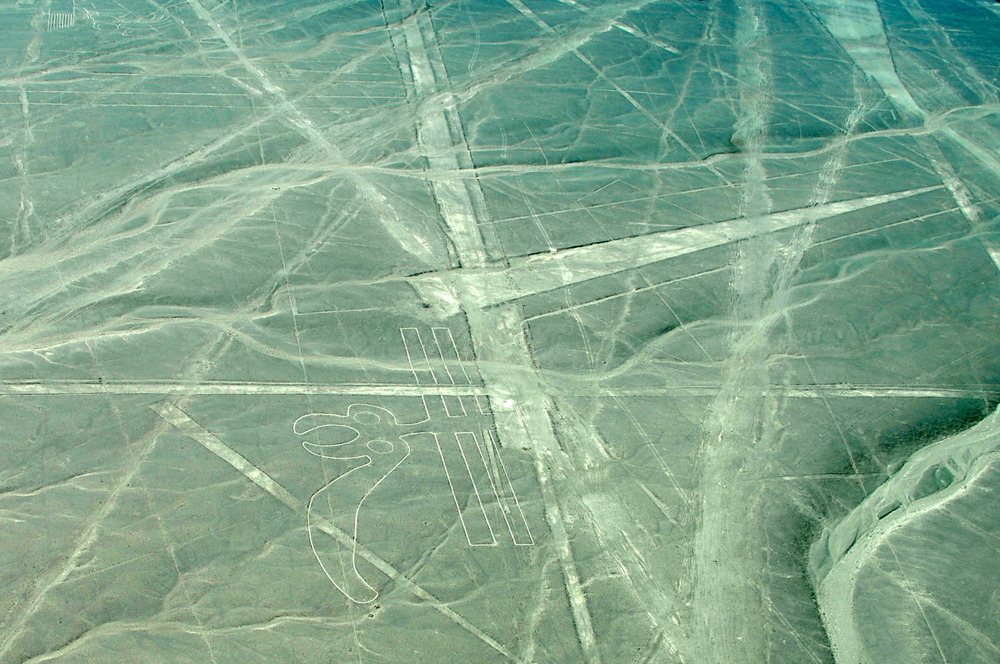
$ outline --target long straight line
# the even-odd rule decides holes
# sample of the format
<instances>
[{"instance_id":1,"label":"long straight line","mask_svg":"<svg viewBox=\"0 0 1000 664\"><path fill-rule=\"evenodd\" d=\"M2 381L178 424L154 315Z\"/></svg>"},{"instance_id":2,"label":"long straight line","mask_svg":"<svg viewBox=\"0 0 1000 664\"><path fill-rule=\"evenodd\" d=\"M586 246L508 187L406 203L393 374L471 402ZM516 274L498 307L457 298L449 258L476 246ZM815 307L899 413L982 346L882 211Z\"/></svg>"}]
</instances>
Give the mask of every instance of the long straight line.
<instances>
[{"instance_id":1,"label":"long straight line","mask_svg":"<svg viewBox=\"0 0 1000 664\"><path fill-rule=\"evenodd\" d=\"M185 383L109 381L49 381L0 381L0 396L42 396L123 394L128 395L198 395L267 396L298 395L361 396L404 396L411 397L434 396L489 396L491 390L481 386L441 384L437 385L375 384L316 384L273 382L210 382L193 384ZM1000 386L994 385L961 387L818 384L794 386L772 385L770 391L788 398L947 398L958 399L1000 397ZM555 396L585 397L711 397L718 393L719 387L711 385L674 385L642 388L563 387L552 391Z\"/></svg>"},{"instance_id":2,"label":"long straight line","mask_svg":"<svg viewBox=\"0 0 1000 664\"><path fill-rule=\"evenodd\" d=\"M821 220L943 189L946 185L932 185L924 187L839 201L778 212L748 216L726 221L629 237L513 259L507 269L487 268L483 269L465 268L438 273L426 273L405 279L419 289L426 283L435 283L443 278L463 287L476 289L480 306L491 306L562 288L578 283L757 237L765 236L787 229L806 226ZM427 297L434 297L434 293L428 290Z\"/></svg>"},{"instance_id":3,"label":"long straight line","mask_svg":"<svg viewBox=\"0 0 1000 664\"><path fill-rule=\"evenodd\" d=\"M194 395L344 395L371 396L414 396L435 395L464 396L487 395L485 388L468 385L415 385L384 383L378 384L321 384L298 382L208 382L194 384L157 382L103 381L48 381L0 381L0 395L41 395L45 396L72 395L133 394L169 395L173 394Z\"/></svg>"},{"instance_id":4,"label":"long straight line","mask_svg":"<svg viewBox=\"0 0 1000 664\"><path fill-rule=\"evenodd\" d=\"M533 381L518 374L513 368L531 368L531 357L522 333L523 321L514 307L481 310L484 293L477 293L476 284L467 283L460 286L456 299L466 314L473 343L478 359L493 358L493 363L480 362L480 372L490 391L518 393L528 409L542 407L526 417L510 411L493 411L498 435L510 443L534 446L536 471L545 506L544 510L562 570L574 624L586 664L601 664L601 656L587 600L577 567L548 464L559 448L545 405L546 397ZM426 15L418 14L413 23L404 26L403 35L407 47L410 73L417 97L425 99L437 96L441 104L426 104L419 119L419 143L431 167L457 168L463 151L469 151L460 121L451 126L448 120L458 113L457 101L438 51L434 26ZM441 183L433 188L441 216L462 268L485 268L487 263L486 244L480 230L481 219L475 203L478 182L472 181L467 186L461 182ZM403 10L412 10L411 0L399 0Z\"/></svg>"}]
</instances>

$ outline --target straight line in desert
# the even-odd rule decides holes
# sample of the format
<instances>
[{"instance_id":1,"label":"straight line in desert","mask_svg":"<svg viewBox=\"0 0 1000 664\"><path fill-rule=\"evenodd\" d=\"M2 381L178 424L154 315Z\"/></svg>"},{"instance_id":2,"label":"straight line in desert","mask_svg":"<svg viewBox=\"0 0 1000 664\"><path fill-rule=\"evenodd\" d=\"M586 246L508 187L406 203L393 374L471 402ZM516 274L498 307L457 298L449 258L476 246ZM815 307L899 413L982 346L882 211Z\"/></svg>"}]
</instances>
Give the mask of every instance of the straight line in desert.
<instances>
[{"instance_id":1,"label":"straight line in desert","mask_svg":"<svg viewBox=\"0 0 1000 664\"><path fill-rule=\"evenodd\" d=\"M316 395L341 396L400 396L413 397L432 396L479 397L490 396L490 389L480 386L453 384L422 384L418 385L345 383L335 384L268 382L222 382L188 383L109 381L10 380L0 382L0 396L123 395L218 395L251 396ZM942 398L967 399L1000 394L998 386L973 387L858 385L821 384L795 386L773 385L770 390L787 398ZM710 385L673 385L668 386L622 388L570 387L552 391L554 397L711 397L717 395L718 387Z\"/></svg>"},{"instance_id":2,"label":"straight line in desert","mask_svg":"<svg viewBox=\"0 0 1000 664\"><path fill-rule=\"evenodd\" d=\"M638 267L798 226L941 189L942 184L794 209L751 218L744 218L614 240L515 259L505 268L473 267L415 276L408 279L423 294L431 298L441 291L437 285L443 280L459 288L471 288L480 295L480 306L487 307Z\"/></svg>"}]
</instances>

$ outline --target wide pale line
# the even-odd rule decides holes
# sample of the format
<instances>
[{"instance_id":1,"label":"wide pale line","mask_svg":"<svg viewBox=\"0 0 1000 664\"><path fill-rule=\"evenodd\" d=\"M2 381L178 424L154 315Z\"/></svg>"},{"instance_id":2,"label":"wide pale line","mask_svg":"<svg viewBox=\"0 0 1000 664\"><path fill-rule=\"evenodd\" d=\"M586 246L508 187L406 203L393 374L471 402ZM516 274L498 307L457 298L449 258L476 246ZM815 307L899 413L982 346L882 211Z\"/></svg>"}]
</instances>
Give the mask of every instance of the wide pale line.
<instances>
[{"instance_id":1,"label":"wide pale line","mask_svg":"<svg viewBox=\"0 0 1000 664\"><path fill-rule=\"evenodd\" d=\"M224 443L216 436L193 420L185 413L170 402L161 401L150 405L151 409L181 432L198 442L211 452L223 460L300 516L306 519L307 505L244 457ZM358 555L381 571L399 586L425 602L457 624L471 633L508 659L516 662L517 658L500 644L407 577L389 563L368 549L331 523L313 514L310 521L327 534L354 549Z\"/></svg>"},{"instance_id":2,"label":"wide pale line","mask_svg":"<svg viewBox=\"0 0 1000 664\"><path fill-rule=\"evenodd\" d=\"M620 239L511 260L509 269L463 269L419 275L406 279L427 297L435 298L434 282L445 280L458 286L474 286L480 294L480 306L490 306L626 270L793 227L941 189L945 185L935 185L897 192L870 196L785 211L754 218L732 220Z\"/></svg>"},{"instance_id":3,"label":"wide pale line","mask_svg":"<svg viewBox=\"0 0 1000 664\"><path fill-rule=\"evenodd\" d=\"M489 390L483 387L460 385L337 384L271 383L238 382L185 384L181 383L107 382L85 381L6 381L0 383L0 396L41 396L125 394L130 395L223 395L242 396L321 395L344 396L490 396ZM819 384L796 386L773 385L771 390L788 398L846 397L851 398L979 398L983 396L1000 394L996 386L980 388L923 387L868 385ZM719 388L709 385L674 385L670 386L621 388L583 387L560 388L553 390L553 397L634 397L657 396L693 397L714 396Z\"/></svg>"},{"instance_id":4,"label":"wide pale line","mask_svg":"<svg viewBox=\"0 0 1000 664\"><path fill-rule=\"evenodd\" d=\"M181 432L190 437L240 472L246 477L298 514L304 517L306 513L306 505L251 462L224 443L212 433L198 424L185 413L170 402L162 401L150 405L151 409ZM344 533L344 537L350 538Z\"/></svg>"},{"instance_id":5,"label":"wide pale line","mask_svg":"<svg viewBox=\"0 0 1000 664\"><path fill-rule=\"evenodd\" d=\"M446 293L445 300L465 310L481 376L490 392L516 391L525 404L543 405L547 397L522 373L533 369L530 353L522 335L519 311L482 310L474 284L461 284L455 289L438 289L438 293ZM555 547L562 570L574 624L586 664L602 664L587 602L551 479L550 470L542 456L559 449L548 417L514 418L512 410L493 411L497 434L507 444L535 446L536 470ZM409 67L417 95L441 94L442 105L426 104L418 126L419 143L431 167L458 165L462 151L470 153L461 127L449 127L449 114L457 114L457 101L441 57L434 26L426 12L417 12L413 23L403 30L409 54ZM454 182L449 186L435 186L435 193L441 218L463 268L480 269L486 266L487 252L474 199L482 196L478 182L464 183ZM501 357L502 368L480 360ZM410 0L401 0L401 7L412 10ZM438 60L441 66L436 72L431 58ZM431 41L430 47L425 41L425 34ZM453 137L460 138L458 147Z\"/></svg>"},{"instance_id":6,"label":"wide pale line","mask_svg":"<svg viewBox=\"0 0 1000 664\"><path fill-rule=\"evenodd\" d=\"M144 394L159 395L180 394L189 395L315 395L380 396L416 396L435 395L458 396L484 396L488 394L484 388L470 385L415 385L383 383L379 384L331 384L267 382L218 382L196 383L139 382L123 381L113 382L48 380L44 381L0 381L0 395L65 395Z\"/></svg>"}]
</instances>

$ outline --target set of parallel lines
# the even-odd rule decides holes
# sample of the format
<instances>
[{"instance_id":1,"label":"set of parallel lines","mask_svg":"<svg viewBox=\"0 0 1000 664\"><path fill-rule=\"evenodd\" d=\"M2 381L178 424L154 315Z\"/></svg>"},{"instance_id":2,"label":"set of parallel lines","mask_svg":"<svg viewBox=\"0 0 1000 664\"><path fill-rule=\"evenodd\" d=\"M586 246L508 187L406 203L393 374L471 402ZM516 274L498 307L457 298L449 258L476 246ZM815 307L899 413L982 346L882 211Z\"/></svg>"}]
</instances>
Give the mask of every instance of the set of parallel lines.
<instances>
[{"instance_id":1,"label":"set of parallel lines","mask_svg":"<svg viewBox=\"0 0 1000 664\"><path fill-rule=\"evenodd\" d=\"M419 329L411 327L400 329L408 363L417 385L470 385L469 376L459 355L456 343L450 329L442 327L432 329L433 346L430 354ZM447 417L465 417L469 414L462 396L439 395ZM454 372L448 367L449 363L460 366L461 372ZM476 403L480 413L486 414L478 397ZM462 383L457 382L456 378L462 379Z\"/></svg>"},{"instance_id":2,"label":"set of parallel lines","mask_svg":"<svg viewBox=\"0 0 1000 664\"><path fill-rule=\"evenodd\" d=\"M73 27L75 26L75 14L71 13L62 13L48 12L47 17L47 31L53 31Z\"/></svg>"},{"instance_id":3,"label":"set of parallel lines","mask_svg":"<svg viewBox=\"0 0 1000 664\"><path fill-rule=\"evenodd\" d=\"M472 547L497 546L498 540L494 525L503 521L506 525L516 546L534 545L534 541L501 455L495 432L484 429L482 440L474 431L459 431L450 436L434 434L435 442L467 542ZM402 327L400 332L409 367L417 385L437 388L471 386L471 381L451 330L446 327L433 327L428 342L417 327ZM480 394L460 395L439 394L446 416L458 418L471 416L465 400L473 398L480 415L488 414L488 405ZM433 418L432 409L427 408L428 420Z\"/></svg>"}]
</instances>

